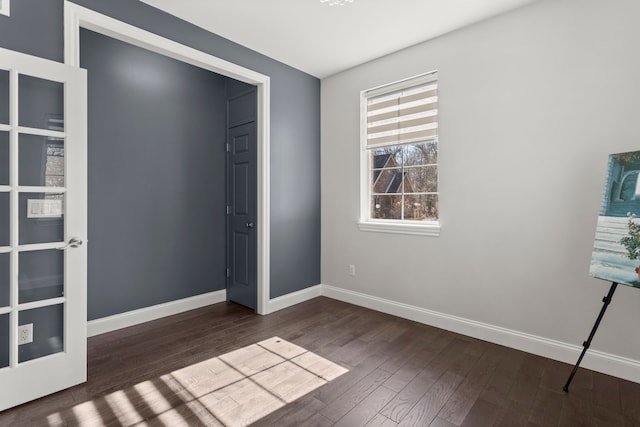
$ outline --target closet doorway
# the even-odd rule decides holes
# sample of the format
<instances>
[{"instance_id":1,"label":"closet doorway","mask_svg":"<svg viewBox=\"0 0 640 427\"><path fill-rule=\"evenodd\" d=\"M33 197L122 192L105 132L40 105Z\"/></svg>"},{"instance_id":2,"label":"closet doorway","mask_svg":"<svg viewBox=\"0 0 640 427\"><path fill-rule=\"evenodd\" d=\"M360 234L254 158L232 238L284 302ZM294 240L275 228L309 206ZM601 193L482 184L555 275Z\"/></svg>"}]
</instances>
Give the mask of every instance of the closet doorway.
<instances>
[{"instance_id":1,"label":"closet doorway","mask_svg":"<svg viewBox=\"0 0 640 427\"><path fill-rule=\"evenodd\" d=\"M153 52L248 84L254 87L255 109L255 179L251 179L256 194L255 201L255 219L244 221L243 228L252 231L255 238L255 266L253 275L256 283L254 302L254 307L258 313L264 314L268 313L269 291L269 157L269 128L268 124L269 110L269 77L260 74L137 28L65 1L65 63L80 65L80 27L101 34ZM236 247L234 254L224 258L233 259L239 267L237 254L246 254L251 257L248 251L249 245ZM227 210L233 212L228 203L228 197L223 197L221 208L224 216ZM195 234L191 236L183 236L182 240L173 239L178 242L207 237ZM250 263L246 262L243 268L245 272L251 271ZM229 263L229 276L232 276L234 265ZM168 296L168 300L181 298L179 296ZM171 250L161 245L159 250ZM226 272L223 268L222 274L223 282ZM173 203L171 198L167 198L167 203ZM233 300L233 290L228 294ZM245 301L237 301L243 304L251 305ZM227 147L223 144L222 148L223 152ZM239 187L235 183L232 189ZM207 266L207 259L202 262ZM242 142L240 137L237 142ZM91 103L91 91L89 97Z\"/></svg>"}]
</instances>

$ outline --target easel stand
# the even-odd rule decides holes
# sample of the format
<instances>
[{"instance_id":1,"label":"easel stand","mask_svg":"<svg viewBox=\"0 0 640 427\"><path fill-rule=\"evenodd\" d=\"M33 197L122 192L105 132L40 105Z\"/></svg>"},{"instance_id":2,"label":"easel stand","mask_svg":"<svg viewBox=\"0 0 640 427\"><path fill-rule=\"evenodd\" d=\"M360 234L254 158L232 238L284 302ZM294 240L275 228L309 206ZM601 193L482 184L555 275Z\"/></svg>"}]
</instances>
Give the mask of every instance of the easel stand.
<instances>
[{"instance_id":1,"label":"easel stand","mask_svg":"<svg viewBox=\"0 0 640 427\"><path fill-rule=\"evenodd\" d=\"M590 346L593 338L597 330L606 310L612 299L614 293L618 285L618 282L612 282L610 289L607 295L602 300L604 304L594 325L588 338L588 340L583 343L583 349L581 354L566 383L563 388L564 391L567 392L570 384L577 371L580 364L586 352Z\"/></svg>"}]
</instances>

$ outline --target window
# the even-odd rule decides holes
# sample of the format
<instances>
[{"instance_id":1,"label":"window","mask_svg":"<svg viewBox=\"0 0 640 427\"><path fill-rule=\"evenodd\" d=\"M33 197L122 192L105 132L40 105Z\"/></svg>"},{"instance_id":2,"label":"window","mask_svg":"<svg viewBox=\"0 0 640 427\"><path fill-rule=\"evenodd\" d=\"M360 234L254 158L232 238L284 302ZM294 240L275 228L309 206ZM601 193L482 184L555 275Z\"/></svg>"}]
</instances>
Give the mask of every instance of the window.
<instances>
[{"instance_id":1,"label":"window","mask_svg":"<svg viewBox=\"0 0 640 427\"><path fill-rule=\"evenodd\" d=\"M362 230L437 235L439 231L438 168L438 93L437 73L434 72L362 92L362 102L361 219L359 225Z\"/></svg>"}]
</instances>

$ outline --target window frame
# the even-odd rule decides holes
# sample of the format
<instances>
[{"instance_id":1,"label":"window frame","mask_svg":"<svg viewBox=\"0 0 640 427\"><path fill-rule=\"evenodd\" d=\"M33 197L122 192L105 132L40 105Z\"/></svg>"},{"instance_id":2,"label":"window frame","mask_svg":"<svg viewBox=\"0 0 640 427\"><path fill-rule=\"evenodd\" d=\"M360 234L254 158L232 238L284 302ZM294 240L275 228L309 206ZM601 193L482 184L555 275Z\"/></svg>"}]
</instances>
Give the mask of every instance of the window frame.
<instances>
[{"instance_id":1,"label":"window frame","mask_svg":"<svg viewBox=\"0 0 640 427\"><path fill-rule=\"evenodd\" d=\"M440 209L437 221L421 221L371 218L371 179L373 169L370 169L370 150L367 146L367 102L369 98L404 89L409 87L427 83L438 79L438 70L428 72L360 92L360 213L358 223L359 230L364 231L388 233L431 236L436 237L440 235L441 228ZM438 202L440 205L440 153L438 149ZM439 135L435 142L439 145Z\"/></svg>"}]
</instances>

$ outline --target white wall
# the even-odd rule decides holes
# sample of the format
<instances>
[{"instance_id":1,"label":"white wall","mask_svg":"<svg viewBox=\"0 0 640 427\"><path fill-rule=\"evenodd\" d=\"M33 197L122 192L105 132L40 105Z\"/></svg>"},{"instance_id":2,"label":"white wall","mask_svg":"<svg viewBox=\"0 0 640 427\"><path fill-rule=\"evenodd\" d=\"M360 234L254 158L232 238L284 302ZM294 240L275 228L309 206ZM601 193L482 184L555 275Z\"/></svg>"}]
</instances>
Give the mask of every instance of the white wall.
<instances>
[{"instance_id":1,"label":"white wall","mask_svg":"<svg viewBox=\"0 0 640 427\"><path fill-rule=\"evenodd\" d=\"M608 153L640 149L640 58L638 54L640 3L636 0L545 0L322 80L322 280L324 284L559 342L578 346L586 339L610 284L589 277L588 270ZM438 237L396 235L359 231L356 225L359 213L359 91L436 69L440 72L440 177L442 234ZM591 348L640 364L640 290L620 285ZM356 264L357 276L349 277L347 264ZM563 359L541 347L532 351ZM574 362L575 347L567 358ZM592 365L595 369L617 371Z\"/></svg>"}]
</instances>

